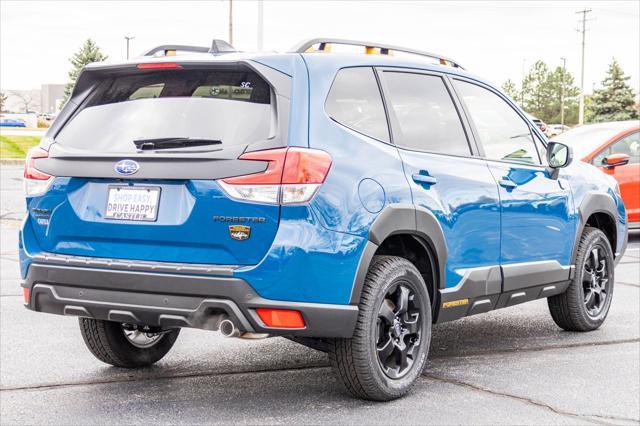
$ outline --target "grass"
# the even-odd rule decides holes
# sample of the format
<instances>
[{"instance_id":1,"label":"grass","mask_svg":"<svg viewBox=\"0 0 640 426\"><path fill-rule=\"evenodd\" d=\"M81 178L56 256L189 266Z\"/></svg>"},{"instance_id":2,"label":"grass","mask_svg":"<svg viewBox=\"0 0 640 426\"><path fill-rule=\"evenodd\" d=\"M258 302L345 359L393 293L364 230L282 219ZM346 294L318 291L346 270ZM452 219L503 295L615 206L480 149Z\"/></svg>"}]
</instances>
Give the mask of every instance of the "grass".
<instances>
[{"instance_id":1,"label":"grass","mask_svg":"<svg viewBox=\"0 0 640 426\"><path fill-rule=\"evenodd\" d=\"M19 135L13 136L0 136L0 158L5 159L20 159L25 157L28 150L39 143L41 138L40 136L23 136Z\"/></svg>"}]
</instances>

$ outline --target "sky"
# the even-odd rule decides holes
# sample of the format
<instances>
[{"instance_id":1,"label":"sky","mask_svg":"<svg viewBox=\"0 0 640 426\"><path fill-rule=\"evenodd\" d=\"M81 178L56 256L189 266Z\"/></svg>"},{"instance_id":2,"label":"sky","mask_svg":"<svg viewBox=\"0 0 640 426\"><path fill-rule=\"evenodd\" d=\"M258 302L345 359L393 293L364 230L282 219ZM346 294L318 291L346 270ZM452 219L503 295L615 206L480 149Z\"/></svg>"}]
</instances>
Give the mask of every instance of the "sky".
<instances>
[{"instance_id":1,"label":"sky","mask_svg":"<svg viewBox=\"0 0 640 426\"><path fill-rule=\"evenodd\" d=\"M637 93L640 86L640 1L541 1L529 2L447 1L276 1L264 0L264 50L285 51L302 39L320 37L333 37L366 40L405 46L438 53L455 59L471 72L497 84L509 79L520 82L524 72L540 58L552 67L561 65L561 57L565 57L567 67L579 84L581 36L577 31L580 9L589 8L586 37L585 92L590 93L603 79L609 63L616 57ZM191 44L208 46L213 38L228 39L229 0L189 1L23 1L0 0L0 90L37 89L42 83L66 83L70 65L68 60L87 38L92 38L112 60L123 60L126 54L125 36L134 36L131 45L132 57L160 44ZM253 51L257 50L257 1L233 0L234 45L238 50Z\"/></svg>"}]
</instances>

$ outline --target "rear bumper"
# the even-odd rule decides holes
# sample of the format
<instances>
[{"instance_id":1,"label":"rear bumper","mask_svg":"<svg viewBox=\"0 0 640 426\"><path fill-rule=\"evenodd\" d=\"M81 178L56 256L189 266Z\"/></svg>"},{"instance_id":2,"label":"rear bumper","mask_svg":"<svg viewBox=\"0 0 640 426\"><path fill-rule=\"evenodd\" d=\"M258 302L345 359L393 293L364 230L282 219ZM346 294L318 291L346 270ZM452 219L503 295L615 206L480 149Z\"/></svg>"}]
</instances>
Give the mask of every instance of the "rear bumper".
<instances>
[{"instance_id":1,"label":"rear bumper","mask_svg":"<svg viewBox=\"0 0 640 426\"><path fill-rule=\"evenodd\" d=\"M352 337L358 314L358 306L277 301L261 298L247 282L239 278L212 275L169 273L94 267L85 267L57 262L39 263L35 258L28 270L27 276L22 285L30 291L30 300L27 308L36 311L64 315L71 315L129 323L159 326L166 328L183 327L217 330L219 323L224 316L230 317L241 331L277 335L317 337ZM289 329L266 327L254 310L261 307L299 310L305 321L305 329Z\"/></svg>"}]
</instances>

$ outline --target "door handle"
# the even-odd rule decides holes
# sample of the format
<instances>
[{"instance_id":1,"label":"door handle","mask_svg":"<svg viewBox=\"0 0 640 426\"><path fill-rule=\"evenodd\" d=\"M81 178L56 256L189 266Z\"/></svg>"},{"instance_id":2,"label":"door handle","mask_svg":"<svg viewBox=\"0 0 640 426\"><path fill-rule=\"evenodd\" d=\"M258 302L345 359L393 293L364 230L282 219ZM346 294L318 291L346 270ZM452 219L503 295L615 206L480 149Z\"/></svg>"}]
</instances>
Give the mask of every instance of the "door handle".
<instances>
[{"instance_id":1,"label":"door handle","mask_svg":"<svg viewBox=\"0 0 640 426\"><path fill-rule=\"evenodd\" d=\"M517 184L511 180L507 178L503 178L499 180L499 185L507 189L512 189L517 187Z\"/></svg>"},{"instance_id":2,"label":"door handle","mask_svg":"<svg viewBox=\"0 0 640 426\"><path fill-rule=\"evenodd\" d=\"M433 185L437 183L437 179L435 177L427 175L419 174L413 174L412 177L415 182L421 184Z\"/></svg>"}]
</instances>

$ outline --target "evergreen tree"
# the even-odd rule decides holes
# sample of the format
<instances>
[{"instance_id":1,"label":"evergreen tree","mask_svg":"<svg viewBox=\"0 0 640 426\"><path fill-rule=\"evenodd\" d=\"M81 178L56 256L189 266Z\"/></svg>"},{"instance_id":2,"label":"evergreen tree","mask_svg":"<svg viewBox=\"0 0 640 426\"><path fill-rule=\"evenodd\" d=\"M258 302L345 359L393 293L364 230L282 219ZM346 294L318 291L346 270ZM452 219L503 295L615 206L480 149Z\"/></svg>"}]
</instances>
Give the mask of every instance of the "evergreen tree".
<instances>
[{"instance_id":1,"label":"evergreen tree","mask_svg":"<svg viewBox=\"0 0 640 426\"><path fill-rule=\"evenodd\" d=\"M72 65L72 69L68 73L70 80L65 87L64 96L61 105L65 104L72 92L77 78L80 72L84 66L92 62L98 62L106 60L107 56L103 54L93 40L87 39L79 51L74 54L72 58L69 59Z\"/></svg>"},{"instance_id":2,"label":"evergreen tree","mask_svg":"<svg viewBox=\"0 0 640 426\"><path fill-rule=\"evenodd\" d=\"M636 119L639 117L638 110L635 106L635 94L632 88L628 85L627 81L631 78L625 75L617 61L613 58L613 62L609 66L606 77L602 82L602 87L594 91L593 98L593 103L591 107L591 121L596 122L616 121Z\"/></svg>"},{"instance_id":3,"label":"evergreen tree","mask_svg":"<svg viewBox=\"0 0 640 426\"><path fill-rule=\"evenodd\" d=\"M563 93L562 89L564 84L564 107L565 111L564 118L564 124L570 125L574 125L578 123L579 93L579 88L574 85L574 77L560 66L548 74L546 84L551 95L549 99L542 115L542 119L548 123L561 123L561 109Z\"/></svg>"},{"instance_id":4,"label":"evergreen tree","mask_svg":"<svg viewBox=\"0 0 640 426\"><path fill-rule=\"evenodd\" d=\"M512 80L509 79L503 83L502 88L504 92L516 102L519 102L520 98L520 93L519 93L515 84Z\"/></svg>"},{"instance_id":5,"label":"evergreen tree","mask_svg":"<svg viewBox=\"0 0 640 426\"><path fill-rule=\"evenodd\" d=\"M3 111L4 109L5 103L8 97L7 95L6 95L2 92L0 92L0 111Z\"/></svg>"},{"instance_id":6,"label":"evergreen tree","mask_svg":"<svg viewBox=\"0 0 640 426\"><path fill-rule=\"evenodd\" d=\"M524 80L522 89L523 107L529 113L545 121L548 115L547 106L549 101L553 95L548 84L549 68L542 60L537 60L530 69Z\"/></svg>"},{"instance_id":7,"label":"evergreen tree","mask_svg":"<svg viewBox=\"0 0 640 426\"><path fill-rule=\"evenodd\" d=\"M523 82L522 91L518 92L515 83L508 79L502 86L504 92L517 102L522 104L523 109L534 116L548 123L561 123L561 108L564 88L564 106L565 110L564 123L568 125L576 124L578 120L578 98L579 90L574 84L574 77L560 66L551 71L544 61L538 60L531 67Z\"/></svg>"}]
</instances>

